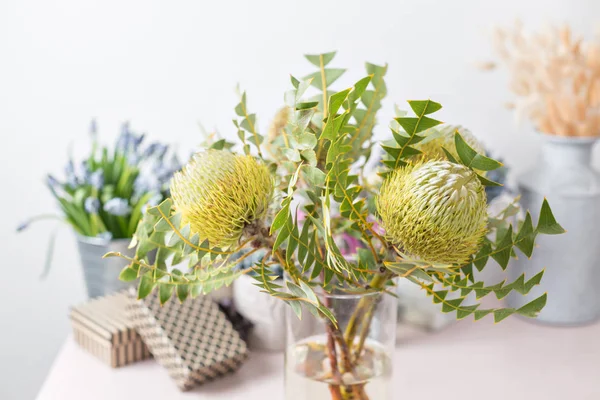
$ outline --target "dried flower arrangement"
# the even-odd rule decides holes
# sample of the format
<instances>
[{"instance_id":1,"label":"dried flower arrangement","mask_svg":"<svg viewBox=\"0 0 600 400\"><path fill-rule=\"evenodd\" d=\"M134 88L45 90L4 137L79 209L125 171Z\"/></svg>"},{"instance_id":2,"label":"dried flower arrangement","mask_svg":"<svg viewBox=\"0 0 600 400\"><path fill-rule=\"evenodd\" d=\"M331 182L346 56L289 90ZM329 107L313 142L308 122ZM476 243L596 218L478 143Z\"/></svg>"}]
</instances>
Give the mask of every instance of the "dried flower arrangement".
<instances>
[{"instance_id":1,"label":"dried flower arrangement","mask_svg":"<svg viewBox=\"0 0 600 400\"><path fill-rule=\"evenodd\" d=\"M518 118L529 117L540 131L548 134L580 137L600 135L600 40L585 40L581 37L574 36L568 26L552 27L537 33L526 33L518 21L512 29L496 28L493 35L494 48L501 60L506 66L511 77L510 89L518 98L511 106L516 109ZM487 63L484 68L491 69L495 68L495 63Z\"/></svg>"}]
</instances>

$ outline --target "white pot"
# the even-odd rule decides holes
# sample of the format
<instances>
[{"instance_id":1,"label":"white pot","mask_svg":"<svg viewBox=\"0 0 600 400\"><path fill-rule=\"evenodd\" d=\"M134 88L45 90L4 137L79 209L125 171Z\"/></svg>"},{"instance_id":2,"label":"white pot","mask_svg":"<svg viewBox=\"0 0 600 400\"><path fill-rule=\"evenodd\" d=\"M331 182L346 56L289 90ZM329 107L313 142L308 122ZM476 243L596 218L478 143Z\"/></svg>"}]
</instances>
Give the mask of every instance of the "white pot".
<instances>
[{"instance_id":1,"label":"white pot","mask_svg":"<svg viewBox=\"0 0 600 400\"><path fill-rule=\"evenodd\" d=\"M518 182L522 205L531 211L534 222L537 221L542 200L547 197L556 219L567 231L565 235L537 237L537 248L531 260L519 253L519 258L509 266L508 271L512 281L525 271L527 280L541 270L546 269L541 283L533 288L527 297L512 293L508 298L509 307L518 308L547 291L547 304L538 316L537 321L560 325L579 325L600 320L600 268L597 263L600 258L600 247L597 242L600 235L600 174L591 166L592 147L597 138L564 138L546 135L541 135L543 141L541 158L534 169L520 176Z\"/></svg>"},{"instance_id":2,"label":"white pot","mask_svg":"<svg viewBox=\"0 0 600 400\"><path fill-rule=\"evenodd\" d=\"M237 311L244 317L253 323L253 327L250 332L248 345L252 349L278 351L282 351L285 346L285 303L280 300L260 291L258 287L254 285L255 280L251 277L244 275L236 280L233 284L233 300ZM283 284L283 282L276 281L274 283Z\"/></svg>"}]
</instances>

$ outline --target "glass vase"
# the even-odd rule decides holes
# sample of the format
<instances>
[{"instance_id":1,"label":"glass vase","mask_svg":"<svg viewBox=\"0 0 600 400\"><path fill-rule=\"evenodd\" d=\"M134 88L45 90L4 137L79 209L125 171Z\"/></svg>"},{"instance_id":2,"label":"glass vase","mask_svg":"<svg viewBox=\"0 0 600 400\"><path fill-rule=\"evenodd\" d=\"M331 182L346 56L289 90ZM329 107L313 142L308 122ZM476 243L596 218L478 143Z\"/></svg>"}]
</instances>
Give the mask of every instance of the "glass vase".
<instances>
[{"instance_id":1,"label":"glass vase","mask_svg":"<svg viewBox=\"0 0 600 400\"><path fill-rule=\"evenodd\" d=\"M291 307L286 307L285 400L388 400L393 398L391 383L394 348L396 337L397 299L389 294L381 293L357 294L321 294L321 301L331 310L337 321L337 325L320 316L314 316L303 306L302 311L302 319L298 318Z\"/></svg>"}]
</instances>

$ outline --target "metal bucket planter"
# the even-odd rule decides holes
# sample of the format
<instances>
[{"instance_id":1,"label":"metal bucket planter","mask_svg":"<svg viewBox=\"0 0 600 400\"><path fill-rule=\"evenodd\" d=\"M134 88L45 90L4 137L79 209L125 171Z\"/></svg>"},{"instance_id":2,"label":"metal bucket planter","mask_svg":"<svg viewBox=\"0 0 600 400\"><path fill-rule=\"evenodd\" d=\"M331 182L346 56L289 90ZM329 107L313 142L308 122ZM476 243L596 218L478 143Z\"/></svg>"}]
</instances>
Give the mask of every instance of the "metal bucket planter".
<instances>
[{"instance_id":1,"label":"metal bucket planter","mask_svg":"<svg viewBox=\"0 0 600 400\"><path fill-rule=\"evenodd\" d=\"M119 281L119 276L120 272L127 263L127 261L117 257L113 257L102 259L103 255L110 251L115 251L133 257L136 249L127 249L132 239L117 239L108 241L104 239L93 237L86 237L77 235L77 243L84 275L87 292L89 298L98 297L131 287L132 283Z\"/></svg>"}]
</instances>

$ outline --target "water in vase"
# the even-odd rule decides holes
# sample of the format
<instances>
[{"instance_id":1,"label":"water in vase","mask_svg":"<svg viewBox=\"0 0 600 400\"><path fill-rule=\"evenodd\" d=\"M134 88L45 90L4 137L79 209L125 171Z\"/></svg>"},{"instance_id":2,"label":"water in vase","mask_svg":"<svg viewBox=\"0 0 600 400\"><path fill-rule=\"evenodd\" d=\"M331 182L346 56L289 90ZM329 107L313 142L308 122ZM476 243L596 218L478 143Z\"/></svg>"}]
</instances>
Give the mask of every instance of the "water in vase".
<instances>
[{"instance_id":1,"label":"water in vase","mask_svg":"<svg viewBox=\"0 0 600 400\"><path fill-rule=\"evenodd\" d=\"M286 400L332 400L332 395L329 388L331 384L337 385L341 382L346 390L351 391L354 386L362 387L369 400L383 400L392 399L390 383L391 377L391 360L382 347L375 342L367 341L361 360L356 367L354 373L345 373L339 378L334 378L331 369L326 346L327 340L324 334L307 338L291 346L286 353Z\"/></svg>"}]
</instances>

